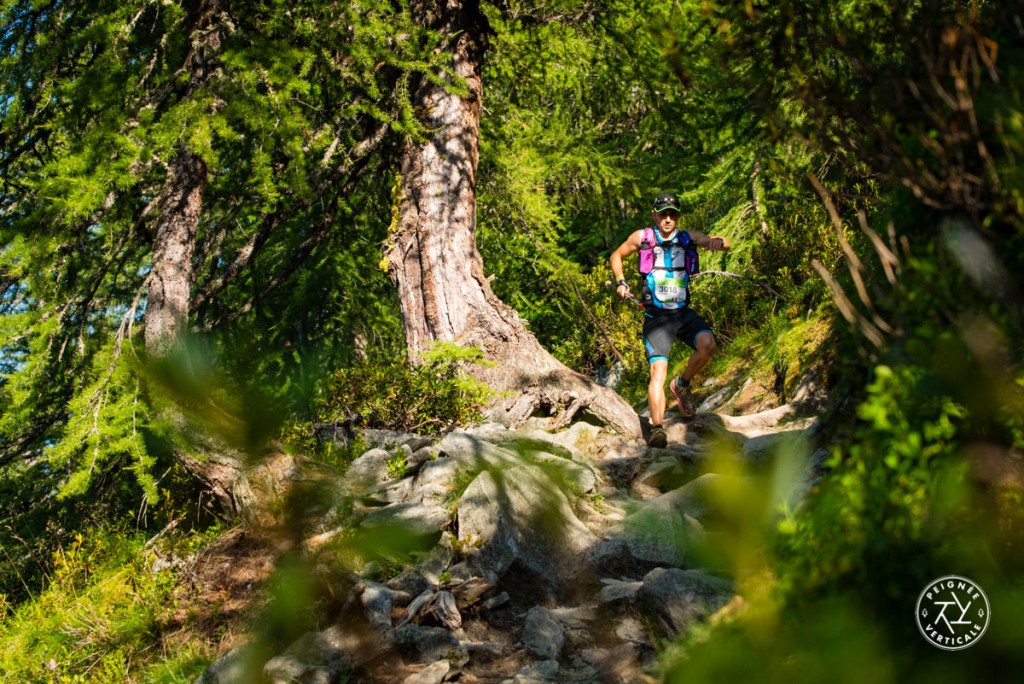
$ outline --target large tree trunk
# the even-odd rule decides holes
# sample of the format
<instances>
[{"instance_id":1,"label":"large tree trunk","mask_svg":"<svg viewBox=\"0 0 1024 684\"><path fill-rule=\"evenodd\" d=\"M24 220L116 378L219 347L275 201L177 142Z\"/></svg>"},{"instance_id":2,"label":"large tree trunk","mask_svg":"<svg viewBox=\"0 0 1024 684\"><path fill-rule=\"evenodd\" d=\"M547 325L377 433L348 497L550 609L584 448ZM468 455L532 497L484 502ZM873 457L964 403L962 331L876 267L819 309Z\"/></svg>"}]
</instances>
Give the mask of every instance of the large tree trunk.
<instances>
[{"instance_id":1,"label":"large tree trunk","mask_svg":"<svg viewBox=\"0 0 1024 684\"><path fill-rule=\"evenodd\" d=\"M155 359L164 358L181 340L181 336L187 329L194 276L193 260L199 223L203 207L203 193L207 183L207 168L202 158L182 144L170 160L159 202L144 327L146 351ZM181 67L190 77L182 95L186 99L206 86L218 62L224 34L221 0L205 0L193 9L190 33L190 48Z\"/></svg>"},{"instance_id":2,"label":"large tree trunk","mask_svg":"<svg viewBox=\"0 0 1024 684\"><path fill-rule=\"evenodd\" d=\"M256 499L250 481L246 455L230 445L223 435L217 435L175 400L181 379L191 376L187 350L182 347L189 323L195 274L194 257L208 174L205 161L183 144L170 160L159 198L144 324L144 337L147 356L166 384L162 388L171 400L162 410L162 418L175 426L190 447L176 446L177 456L185 467L204 484L223 512L248 518L255 513ZM193 9L190 34L191 48L181 67L190 75L184 98L205 87L218 62L224 32L221 0L205 0ZM190 412L203 411L205 407L192 407Z\"/></svg>"},{"instance_id":3,"label":"large tree trunk","mask_svg":"<svg viewBox=\"0 0 1024 684\"><path fill-rule=\"evenodd\" d=\"M192 284L194 279L193 259L197 230L203 203L203 192L206 182L206 166L199 157L183 149L171 160L160 203L155 236L145 318L144 335L147 352L154 358L164 357L181 338L187 328Z\"/></svg>"},{"instance_id":4,"label":"large tree trunk","mask_svg":"<svg viewBox=\"0 0 1024 684\"><path fill-rule=\"evenodd\" d=\"M144 325L145 346L148 358L159 371L155 377L167 380L165 388L173 398L178 377L191 375L192 370L181 346L189 323L191 292L195 277L193 262L198 227L203 207L203 194L207 181L207 168L198 156L183 149L171 160L159 203ZM162 418L173 424L193 445L187 449L177 448L177 454L183 465L204 484L222 511L231 515L247 515L253 504L251 488L243 472L244 455L230 448L216 435L210 434L173 401L162 409Z\"/></svg>"},{"instance_id":5,"label":"large tree trunk","mask_svg":"<svg viewBox=\"0 0 1024 684\"><path fill-rule=\"evenodd\" d=\"M497 390L513 394L501 401L513 424L521 423L540 409L553 416L552 427L564 426L582 409L623 434L640 435L639 418L629 405L613 391L567 368L543 349L513 309L503 303L491 292L475 242L476 218L475 194L482 88L481 71L486 25L477 0L442 0L435 25L448 37L453 70L467 83L469 94L458 95L424 78L415 94L415 102L429 136L423 141L408 139L402 152L400 221L388 255L390 273L399 293L410 360L415 361L434 341L450 341L482 348L495 367L475 367L472 373Z\"/></svg>"}]
</instances>

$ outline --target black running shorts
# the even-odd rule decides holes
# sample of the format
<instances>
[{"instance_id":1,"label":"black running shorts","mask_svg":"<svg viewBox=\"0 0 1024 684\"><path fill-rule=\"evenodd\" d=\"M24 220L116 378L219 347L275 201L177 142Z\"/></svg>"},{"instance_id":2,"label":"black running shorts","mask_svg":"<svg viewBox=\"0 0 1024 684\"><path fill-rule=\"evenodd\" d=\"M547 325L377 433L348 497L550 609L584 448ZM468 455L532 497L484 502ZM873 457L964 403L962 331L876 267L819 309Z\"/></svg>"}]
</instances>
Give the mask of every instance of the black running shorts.
<instances>
[{"instance_id":1,"label":"black running shorts","mask_svg":"<svg viewBox=\"0 0 1024 684\"><path fill-rule=\"evenodd\" d=\"M667 360L674 340L678 338L696 350L696 337L703 332L712 333L710 325L691 308L687 307L678 312L666 313L658 312L654 314L646 313L643 326L643 340L648 361L652 363L661 359Z\"/></svg>"}]
</instances>

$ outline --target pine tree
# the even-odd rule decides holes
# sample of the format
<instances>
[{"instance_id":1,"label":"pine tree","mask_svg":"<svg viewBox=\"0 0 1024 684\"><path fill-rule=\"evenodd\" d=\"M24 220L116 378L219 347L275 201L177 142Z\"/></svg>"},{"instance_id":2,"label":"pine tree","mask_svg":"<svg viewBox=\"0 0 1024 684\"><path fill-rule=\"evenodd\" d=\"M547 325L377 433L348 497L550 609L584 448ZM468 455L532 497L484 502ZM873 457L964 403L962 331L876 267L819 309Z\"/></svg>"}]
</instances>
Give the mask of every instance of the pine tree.
<instances>
[{"instance_id":1,"label":"pine tree","mask_svg":"<svg viewBox=\"0 0 1024 684\"><path fill-rule=\"evenodd\" d=\"M161 386L126 383L125 378L174 353L192 329L216 330L247 313L290 277L363 201L356 187L387 165L385 133L415 127L404 83L413 74L431 68L433 38L412 22L407 11L384 2L315 3L292 9L278 4L201 0L180 5L148 2L53 3L12 2L4 4L2 158L4 220L0 228L3 330L0 351L3 361L0 465L56 459L49 472L68 495L133 454L148 413L139 410ZM189 462L231 508L230 483L241 466L234 457L208 468L200 458ZM80 441L85 417L92 416L94 442ZM148 460L140 455L136 470L146 473ZM135 421L113 419L134 409Z\"/></svg>"}]
</instances>

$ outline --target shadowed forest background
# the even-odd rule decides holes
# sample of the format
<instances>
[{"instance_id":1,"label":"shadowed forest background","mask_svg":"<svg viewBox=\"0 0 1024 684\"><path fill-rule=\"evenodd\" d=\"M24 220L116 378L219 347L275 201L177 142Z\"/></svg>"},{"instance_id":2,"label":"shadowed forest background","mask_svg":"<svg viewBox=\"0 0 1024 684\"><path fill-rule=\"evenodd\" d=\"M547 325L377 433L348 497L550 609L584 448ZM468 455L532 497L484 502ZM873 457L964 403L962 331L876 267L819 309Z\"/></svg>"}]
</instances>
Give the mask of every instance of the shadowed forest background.
<instances>
[{"instance_id":1,"label":"shadowed forest background","mask_svg":"<svg viewBox=\"0 0 1024 684\"><path fill-rule=\"evenodd\" d=\"M808 376L828 392L816 441L828 451L815 486L799 506L737 505L729 550L747 610L660 645L655 681L1004 681L1023 661L1024 311L1024 2L951 0L438 2L366 0L291 3L239 0L3 1L0 47L0 681L193 681L219 654L223 639L242 627L182 604L180 568L153 569L153 548L185 557L269 516L294 534L312 497L269 501L260 481L275 477L270 453L296 453L337 474L358 454L316 438L323 426L382 428L434 436L484 420L499 405L513 416L551 415L553 428L591 419L628 434L634 418L608 387L639 412L646 406L647 366L638 336L640 315L609 288L608 254L647 223L654 194L675 191L685 203L681 226L730 239L732 250L703 256L693 304L715 328L720 353L696 383L699 399L740 378L751 381L741 411L787 404ZM984 586L993 608L989 633L973 648L950 655L924 643L907 608L930 579L963 574ZM245 627L280 645L323 620L324 596L295 578L297 560L283 553L266 602ZM432 181L449 192L436 216L422 199ZM377 556L363 548L338 561L342 568Z\"/></svg>"}]
</instances>

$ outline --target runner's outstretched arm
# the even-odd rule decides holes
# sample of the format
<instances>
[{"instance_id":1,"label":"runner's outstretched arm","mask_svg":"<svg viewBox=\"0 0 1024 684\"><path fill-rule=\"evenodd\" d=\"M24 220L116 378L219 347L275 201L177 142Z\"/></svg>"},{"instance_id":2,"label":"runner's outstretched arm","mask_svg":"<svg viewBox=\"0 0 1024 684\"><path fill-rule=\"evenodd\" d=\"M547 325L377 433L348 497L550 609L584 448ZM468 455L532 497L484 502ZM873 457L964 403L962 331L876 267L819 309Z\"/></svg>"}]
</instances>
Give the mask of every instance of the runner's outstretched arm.
<instances>
[{"instance_id":1,"label":"runner's outstretched arm","mask_svg":"<svg viewBox=\"0 0 1024 684\"><path fill-rule=\"evenodd\" d=\"M719 236L711 236L695 231L688 231L692 240L698 246L712 252L720 251L725 249L729 249L731 245L727 239Z\"/></svg>"}]
</instances>

